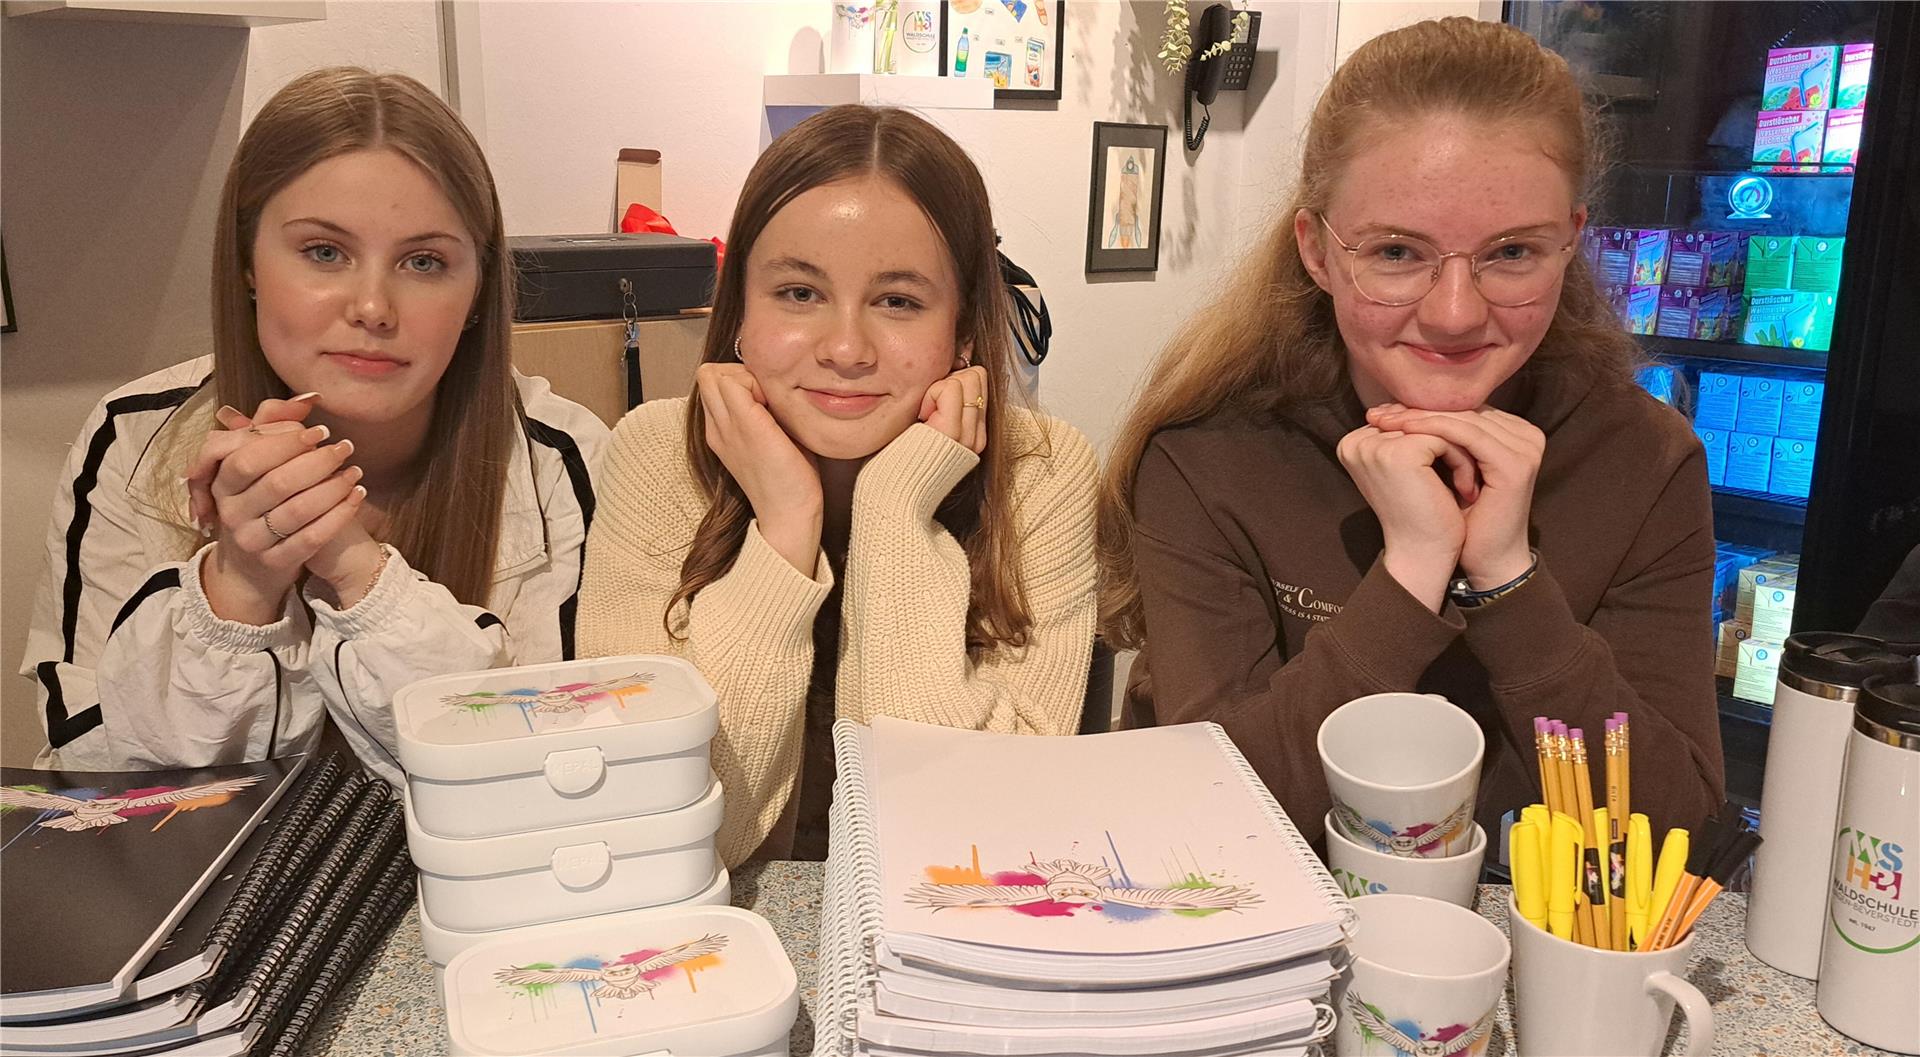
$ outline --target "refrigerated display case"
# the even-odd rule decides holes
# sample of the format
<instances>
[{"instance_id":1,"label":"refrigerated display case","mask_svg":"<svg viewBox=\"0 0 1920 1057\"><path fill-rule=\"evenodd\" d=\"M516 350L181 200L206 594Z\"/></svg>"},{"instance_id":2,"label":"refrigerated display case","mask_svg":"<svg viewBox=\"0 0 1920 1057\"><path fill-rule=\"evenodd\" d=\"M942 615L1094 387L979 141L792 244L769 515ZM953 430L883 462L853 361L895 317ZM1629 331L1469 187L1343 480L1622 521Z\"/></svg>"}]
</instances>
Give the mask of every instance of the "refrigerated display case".
<instances>
[{"instance_id":1,"label":"refrigerated display case","mask_svg":"<svg viewBox=\"0 0 1920 1057\"><path fill-rule=\"evenodd\" d=\"M1851 630L1920 538L1920 4L1892 2L1508 2L1505 18L1568 59L1611 132L1613 162L1592 202L1586 253L1602 286L1657 367L1642 373L1648 388L1688 413L1708 450L1721 561L1713 604L1723 665L1719 688L1730 792L1757 803L1779 640L1794 630Z\"/></svg>"}]
</instances>

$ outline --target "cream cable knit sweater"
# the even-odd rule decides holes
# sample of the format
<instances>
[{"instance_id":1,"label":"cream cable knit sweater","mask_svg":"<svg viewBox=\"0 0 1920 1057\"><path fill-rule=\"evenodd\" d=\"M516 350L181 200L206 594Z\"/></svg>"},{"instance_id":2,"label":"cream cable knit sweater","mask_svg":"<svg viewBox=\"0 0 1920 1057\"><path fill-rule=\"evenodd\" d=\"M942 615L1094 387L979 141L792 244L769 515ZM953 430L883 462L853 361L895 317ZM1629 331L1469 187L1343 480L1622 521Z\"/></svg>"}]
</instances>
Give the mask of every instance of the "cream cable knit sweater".
<instances>
[{"instance_id":1,"label":"cream cable knit sweater","mask_svg":"<svg viewBox=\"0 0 1920 1057\"><path fill-rule=\"evenodd\" d=\"M1017 410L1008 438L1020 451L1039 450L1015 463L1015 497L1020 573L1034 622L1028 647L968 660L964 636L970 572L966 553L932 515L940 502L977 463L977 456L931 427L917 423L868 461L857 482L845 578L836 716L864 722L878 715L1002 732L1066 735L1077 730L1096 619L1094 535L1095 461L1086 439L1063 422ZM612 437L599 478L598 508L588 543L577 625L580 656L665 652L694 662L719 693L720 727L711 750L727 801L718 849L731 867L758 848L793 795L800 762L815 616L834 584L824 553L810 579L769 547L752 524L732 569L693 598L681 641L668 636L661 619L706 504L683 453L687 400L650 401L626 415Z\"/></svg>"}]
</instances>

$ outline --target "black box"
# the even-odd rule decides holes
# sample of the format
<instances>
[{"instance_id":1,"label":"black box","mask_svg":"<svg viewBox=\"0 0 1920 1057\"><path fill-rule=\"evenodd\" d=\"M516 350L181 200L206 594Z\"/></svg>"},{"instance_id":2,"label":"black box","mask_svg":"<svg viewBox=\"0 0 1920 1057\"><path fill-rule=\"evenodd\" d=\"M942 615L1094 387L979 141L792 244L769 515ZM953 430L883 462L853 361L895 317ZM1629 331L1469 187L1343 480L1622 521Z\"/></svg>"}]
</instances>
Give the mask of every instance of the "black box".
<instances>
[{"instance_id":1,"label":"black box","mask_svg":"<svg viewBox=\"0 0 1920 1057\"><path fill-rule=\"evenodd\" d=\"M716 247L707 241L652 233L513 236L507 239L518 278L515 320L520 322L624 318L629 312L640 317L669 315L711 303L716 275ZM631 306L621 284L624 279L630 286Z\"/></svg>"}]
</instances>

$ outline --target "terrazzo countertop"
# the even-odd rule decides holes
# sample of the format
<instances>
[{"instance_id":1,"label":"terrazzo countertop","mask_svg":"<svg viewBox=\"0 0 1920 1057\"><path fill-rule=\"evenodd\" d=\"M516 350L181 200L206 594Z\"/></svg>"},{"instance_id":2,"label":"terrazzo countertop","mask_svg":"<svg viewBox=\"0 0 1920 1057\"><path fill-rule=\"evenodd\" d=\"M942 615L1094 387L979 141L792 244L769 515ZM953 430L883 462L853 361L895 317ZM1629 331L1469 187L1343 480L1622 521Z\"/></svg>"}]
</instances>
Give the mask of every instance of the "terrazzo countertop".
<instances>
[{"instance_id":1,"label":"terrazzo countertop","mask_svg":"<svg viewBox=\"0 0 1920 1057\"><path fill-rule=\"evenodd\" d=\"M1714 1054L1804 1057L1886 1053L1835 1033L1815 1012L1813 983L1774 970L1749 955L1743 940L1744 896L1722 895L1695 928L1699 938L1687 976L1713 1004L1717 1034ZM448 1035L431 964L421 950L417 913L411 909L317 1026L304 1053L340 1057L433 1057L447 1053ZM732 873L733 903L766 917L791 957L798 977L802 1008L790 1038L793 1055L804 1057L812 1051L814 1029L811 1013L815 1000L815 941L822 877L820 863L778 862L745 866ZM1483 885L1476 909L1504 930L1507 926L1507 887ZM1509 987L1488 1052L1489 1057L1515 1056ZM1669 1039L1668 1053L1677 1053L1676 1039Z\"/></svg>"}]
</instances>

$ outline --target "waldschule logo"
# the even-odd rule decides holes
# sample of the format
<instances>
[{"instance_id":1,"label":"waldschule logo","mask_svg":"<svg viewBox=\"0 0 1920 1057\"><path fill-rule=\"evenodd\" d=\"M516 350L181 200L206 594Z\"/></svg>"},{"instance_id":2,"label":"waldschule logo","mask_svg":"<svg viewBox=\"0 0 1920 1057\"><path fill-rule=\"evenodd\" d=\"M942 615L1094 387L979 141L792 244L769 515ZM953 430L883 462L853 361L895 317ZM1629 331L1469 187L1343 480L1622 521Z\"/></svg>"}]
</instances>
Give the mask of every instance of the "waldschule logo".
<instances>
[{"instance_id":1,"label":"waldschule logo","mask_svg":"<svg viewBox=\"0 0 1920 1057\"><path fill-rule=\"evenodd\" d=\"M1323 598L1310 586L1300 586L1272 580L1277 602L1282 611L1297 618L1324 623L1343 610L1343 605Z\"/></svg>"},{"instance_id":2,"label":"waldschule logo","mask_svg":"<svg viewBox=\"0 0 1920 1057\"><path fill-rule=\"evenodd\" d=\"M1903 845L1887 842L1855 829L1848 828L1841 831L1844 862L1843 884L1869 893L1884 894L1889 900L1900 900L1903 881Z\"/></svg>"}]
</instances>

